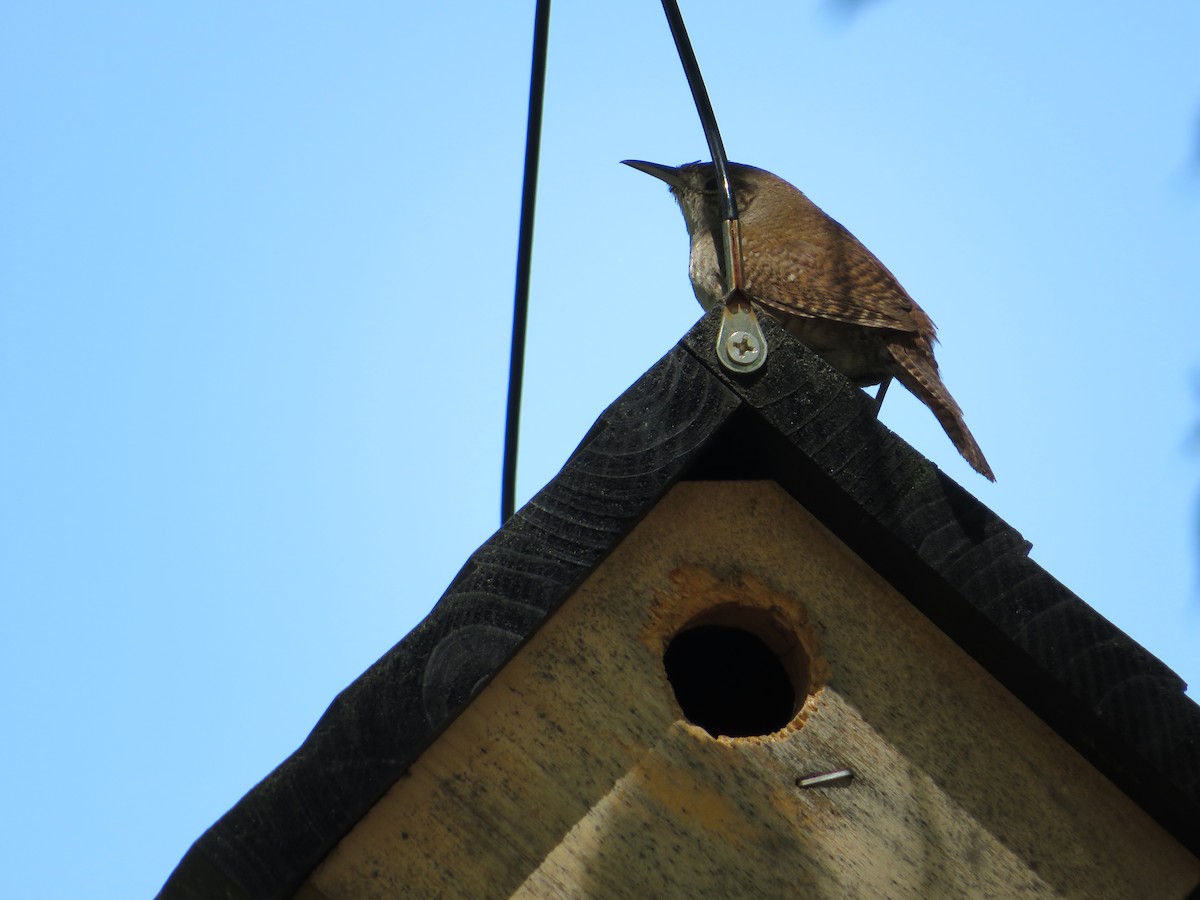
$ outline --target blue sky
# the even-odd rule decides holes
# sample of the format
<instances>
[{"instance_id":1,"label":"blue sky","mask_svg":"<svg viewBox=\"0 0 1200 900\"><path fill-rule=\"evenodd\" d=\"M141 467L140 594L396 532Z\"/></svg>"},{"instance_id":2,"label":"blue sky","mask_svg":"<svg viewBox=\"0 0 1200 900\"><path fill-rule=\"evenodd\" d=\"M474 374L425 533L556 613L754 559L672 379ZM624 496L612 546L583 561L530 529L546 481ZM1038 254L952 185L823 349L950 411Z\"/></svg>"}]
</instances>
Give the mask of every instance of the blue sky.
<instances>
[{"instance_id":1,"label":"blue sky","mask_svg":"<svg viewBox=\"0 0 1200 900\"><path fill-rule=\"evenodd\" d=\"M193 840L299 744L332 698L426 614L461 564L496 527L533 6L505 4L48 3L0 8L0 491L0 674L5 679L0 896L122 898L153 895ZM890 392L882 420L1026 535L1040 564L1192 682L1200 684L1198 558L1200 325L1194 270L1200 228L1198 6L1189 0L1156 4L896 1L830 3L747 2L726 22L727 3L682 4L731 158L771 169L799 186L880 256L940 326L942 371L999 478L992 486L970 471L925 409L900 389ZM684 224L664 186L617 163L631 157L676 164L707 153L658 2L560 3L553 9L518 492L522 503L554 475L598 413L675 343L700 314L687 281Z\"/></svg>"}]
</instances>

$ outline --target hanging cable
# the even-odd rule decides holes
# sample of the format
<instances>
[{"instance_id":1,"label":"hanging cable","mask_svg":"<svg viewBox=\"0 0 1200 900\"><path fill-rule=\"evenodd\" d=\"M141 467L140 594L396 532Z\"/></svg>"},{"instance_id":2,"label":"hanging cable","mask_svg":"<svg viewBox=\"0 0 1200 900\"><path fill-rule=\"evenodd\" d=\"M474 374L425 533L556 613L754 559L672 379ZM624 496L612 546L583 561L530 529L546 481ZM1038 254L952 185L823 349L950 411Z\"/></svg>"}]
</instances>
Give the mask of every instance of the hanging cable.
<instances>
[{"instance_id":1,"label":"hanging cable","mask_svg":"<svg viewBox=\"0 0 1200 900\"><path fill-rule=\"evenodd\" d=\"M537 0L536 4L521 213L520 220L509 381L502 479L502 524L512 516L515 510L515 494L520 405L522 390L532 246L547 50L550 0Z\"/></svg>"},{"instance_id":2,"label":"hanging cable","mask_svg":"<svg viewBox=\"0 0 1200 900\"><path fill-rule=\"evenodd\" d=\"M728 163L723 143L707 91L676 0L662 0L665 15L701 121L703 131L711 153L721 191L719 198L723 220L729 221L738 219L736 201L728 171Z\"/></svg>"},{"instance_id":3,"label":"hanging cable","mask_svg":"<svg viewBox=\"0 0 1200 900\"><path fill-rule=\"evenodd\" d=\"M766 361L768 348L753 307L744 291L740 229L736 201L723 143L707 91L676 0L662 0L662 4L697 110L710 151L720 188L719 199L722 215L721 241L726 294L722 319L714 349L718 360L727 371L738 373L750 373L760 368Z\"/></svg>"}]
</instances>

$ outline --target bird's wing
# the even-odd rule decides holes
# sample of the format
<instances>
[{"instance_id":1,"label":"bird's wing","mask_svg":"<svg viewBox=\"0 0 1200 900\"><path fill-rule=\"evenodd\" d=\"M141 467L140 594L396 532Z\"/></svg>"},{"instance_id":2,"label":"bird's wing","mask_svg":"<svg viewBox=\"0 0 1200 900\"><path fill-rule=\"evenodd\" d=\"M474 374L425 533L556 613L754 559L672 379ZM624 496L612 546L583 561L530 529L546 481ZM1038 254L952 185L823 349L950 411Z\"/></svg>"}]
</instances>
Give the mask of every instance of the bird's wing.
<instances>
[{"instance_id":1,"label":"bird's wing","mask_svg":"<svg viewBox=\"0 0 1200 900\"><path fill-rule=\"evenodd\" d=\"M754 298L767 308L781 313L915 333L934 339L933 323L880 261L844 228L839 227L821 236L823 246L797 238L773 251L789 265L755 266L756 249L753 242L743 242L747 289Z\"/></svg>"}]
</instances>

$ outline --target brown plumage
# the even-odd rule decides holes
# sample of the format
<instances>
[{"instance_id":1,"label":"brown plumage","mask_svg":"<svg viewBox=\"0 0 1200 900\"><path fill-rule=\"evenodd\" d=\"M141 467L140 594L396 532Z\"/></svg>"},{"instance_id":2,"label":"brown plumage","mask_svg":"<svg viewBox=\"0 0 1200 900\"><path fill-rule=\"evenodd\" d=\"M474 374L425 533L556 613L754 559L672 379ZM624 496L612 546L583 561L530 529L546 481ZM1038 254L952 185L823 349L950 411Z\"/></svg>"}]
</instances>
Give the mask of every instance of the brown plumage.
<instances>
[{"instance_id":1,"label":"brown plumage","mask_svg":"<svg viewBox=\"0 0 1200 900\"><path fill-rule=\"evenodd\" d=\"M764 170L731 162L729 169L738 207L745 289L754 303L860 387L876 384L893 376L928 406L962 455L977 472L994 481L992 470L964 421L961 409L943 384L933 352L936 333L932 321L900 285L890 271L846 229L822 211L794 186ZM697 297L705 310L722 300L725 293L721 240L722 223L714 165L694 162L677 168L628 159L627 164L667 182L680 205L691 239L689 273Z\"/></svg>"}]
</instances>

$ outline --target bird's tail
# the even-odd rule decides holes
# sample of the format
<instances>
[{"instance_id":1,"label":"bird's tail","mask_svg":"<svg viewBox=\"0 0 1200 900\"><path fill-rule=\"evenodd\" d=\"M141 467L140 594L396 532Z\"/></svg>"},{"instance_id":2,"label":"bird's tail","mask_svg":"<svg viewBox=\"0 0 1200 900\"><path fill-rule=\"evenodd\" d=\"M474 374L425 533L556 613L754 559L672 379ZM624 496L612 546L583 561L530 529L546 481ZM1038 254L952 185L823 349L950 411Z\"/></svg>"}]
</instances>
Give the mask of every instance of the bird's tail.
<instances>
[{"instance_id":1,"label":"bird's tail","mask_svg":"<svg viewBox=\"0 0 1200 900\"><path fill-rule=\"evenodd\" d=\"M897 376L903 385L929 407L953 443L972 468L991 481L995 481L994 475L979 446L965 423L961 410L943 383L931 353L909 343L889 342L888 348L898 365Z\"/></svg>"}]
</instances>

